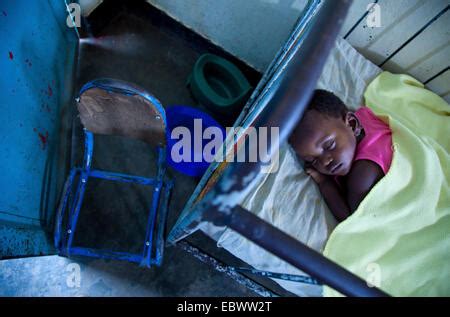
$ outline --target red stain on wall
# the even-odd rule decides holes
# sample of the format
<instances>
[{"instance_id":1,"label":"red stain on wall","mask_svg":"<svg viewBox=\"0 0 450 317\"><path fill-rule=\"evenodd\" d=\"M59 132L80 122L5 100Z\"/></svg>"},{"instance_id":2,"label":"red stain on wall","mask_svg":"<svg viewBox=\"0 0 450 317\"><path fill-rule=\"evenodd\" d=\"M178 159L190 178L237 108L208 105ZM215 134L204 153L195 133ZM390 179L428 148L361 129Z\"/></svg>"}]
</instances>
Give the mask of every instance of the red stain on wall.
<instances>
[{"instance_id":1,"label":"red stain on wall","mask_svg":"<svg viewBox=\"0 0 450 317\"><path fill-rule=\"evenodd\" d=\"M9 52L9 56L10 60L13 60L14 57L12 52L10 50Z\"/></svg>"},{"instance_id":2,"label":"red stain on wall","mask_svg":"<svg viewBox=\"0 0 450 317\"><path fill-rule=\"evenodd\" d=\"M53 95L53 91L50 85L48 85L48 91L47 92L49 97L51 97Z\"/></svg>"},{"instance_id":3,"label":"red stain on wall","mask_svg":"<svg viewBox=\"0 0 450 317\"><path fill-rule=\"evenodd\" d=\"M39 139L40 137L41 145L42 149L45 149L48 141L48 131L46 131L44 136L42 133L38 133Z\"/></svg>"},{"instance_id":4,"label":"red stain on wall","mask_svg":"<svg viewBox=\"0 0 450 317\"><path fill-rule=\"evenodd\" d=\"M40 141L40 144L42 149L45 150L48 143L48 138L49 136L48 131L45 131L45 134L40 132L38 132L37 128L33 128L33 130L35 133L36 131Z\"/></svg>"}]
</instances>

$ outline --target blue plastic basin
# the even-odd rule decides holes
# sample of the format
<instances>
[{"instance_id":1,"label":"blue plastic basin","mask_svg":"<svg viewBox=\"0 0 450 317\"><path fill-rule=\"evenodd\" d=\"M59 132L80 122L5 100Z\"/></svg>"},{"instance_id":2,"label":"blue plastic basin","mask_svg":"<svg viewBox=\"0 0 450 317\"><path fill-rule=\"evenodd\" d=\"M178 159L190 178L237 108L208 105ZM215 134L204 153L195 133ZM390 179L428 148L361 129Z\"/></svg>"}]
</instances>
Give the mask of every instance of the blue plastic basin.
<instances>
[{"instance_id":1,"label":"blue plastic basin","mask_svg":"<svg viewBox=\"0 0 450 317\"><path fill-rule=\"evenodd\" d=\"M169 166L182 173L189 176L198 177L202 176L207 169L210 163L206 161L203 155L201 155L203 161L199 162L194 162L195 149L194 144L194 119L202 119L202 136L205 129L209 127L217 127L221 129L223 138L222 139L222 143L225 137L225 129L215 120L207 114L195 108L184 106L171 106L166 109L167 127L166 131L167 135L167 154L166 159ZM171 154L172 148L176 143L180 141L179 139L173 139L171 136L173 130L178 127L185 127L190 131L191 137L191 144L189 156L191 158L191 162L184 162L186 161L177 162L173 161ZM207 144L212 140L202 138L202 142L201 153L197 153L199 154L203 154L203 150L206 144Z\"/></svg>"}]
</instances>

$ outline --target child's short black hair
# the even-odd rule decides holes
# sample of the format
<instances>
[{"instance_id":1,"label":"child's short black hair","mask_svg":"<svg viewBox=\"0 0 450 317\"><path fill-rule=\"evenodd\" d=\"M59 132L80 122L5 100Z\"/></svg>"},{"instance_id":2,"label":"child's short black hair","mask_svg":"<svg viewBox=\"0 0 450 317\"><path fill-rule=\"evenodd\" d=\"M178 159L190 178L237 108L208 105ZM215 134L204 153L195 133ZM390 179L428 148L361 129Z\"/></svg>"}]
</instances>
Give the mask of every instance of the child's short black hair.
<instances>
[{"instance_id":1,"label":"child's short black hair","mask_svg":"<svg viewBox=\"0 0 450 317\"><path fill-rule=\"evenodd\" d=\"M343 118L347 114L348 110L346 106L337 96L330 92L325 90L320 89L316 89L313 94L312 98L306 110L307 111L314 110L325 115L336 118Z\"/></svg>"}]
</instances>

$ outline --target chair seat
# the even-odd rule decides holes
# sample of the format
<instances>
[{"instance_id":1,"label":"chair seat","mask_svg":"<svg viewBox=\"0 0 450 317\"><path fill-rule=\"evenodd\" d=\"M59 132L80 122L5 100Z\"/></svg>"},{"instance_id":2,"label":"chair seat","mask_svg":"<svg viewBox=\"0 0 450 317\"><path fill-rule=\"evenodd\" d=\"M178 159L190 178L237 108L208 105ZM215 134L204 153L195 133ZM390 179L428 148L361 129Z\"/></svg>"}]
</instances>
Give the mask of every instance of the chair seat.
<instances>
[{"instance_id":1,"label":"chair seat","mask_svg":"<svg viewBox=\"0 0 450 317\"><path fill-rule=\"evenodd\" d=\"M161 146L165 144L165 115L164 110L158 101L153 97L150 98L148 93L144 94L142 89L135 89L135 86L130 86L126 89L126 84L120 81L107 79L101 79L89 83L82 88L77 106L82 123L86 129L96 134L113 135L118 135L142 140L154 146Z\"/></svg>"}]
</instances>

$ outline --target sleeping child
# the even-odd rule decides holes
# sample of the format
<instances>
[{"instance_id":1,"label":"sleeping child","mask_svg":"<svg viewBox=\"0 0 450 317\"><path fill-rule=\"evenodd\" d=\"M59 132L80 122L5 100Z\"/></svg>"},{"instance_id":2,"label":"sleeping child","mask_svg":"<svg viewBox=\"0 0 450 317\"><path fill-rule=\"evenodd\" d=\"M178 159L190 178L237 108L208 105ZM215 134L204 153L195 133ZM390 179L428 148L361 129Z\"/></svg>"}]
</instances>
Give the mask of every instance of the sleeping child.
<instances>
[{"instance_id":1,"label":"sleeping child","mask_svg":"<svg viewBox=\"0 0 450 317\"><path fill-rule=\"evenodd\" d=\"M391 163L393 153L390 127L381 120L368 108L363 106L355 112L349 111L342 101L332 93L324 90L315 90L314 94L302 119L296 127L290 137L289 142L300 159L304 161L306 171L316 182L330 210L338 221L343 221L354 211L372 188L388 171Z\"/></svg>"}]
</instances>

